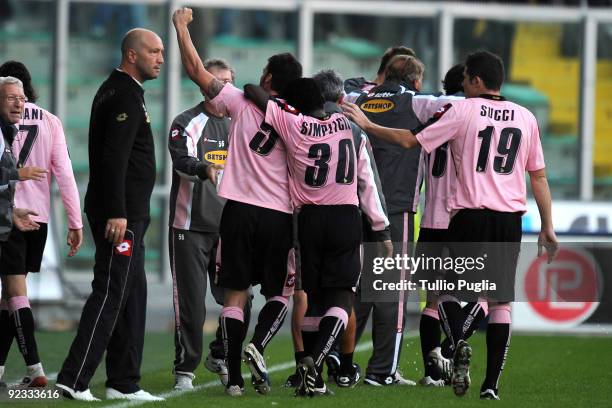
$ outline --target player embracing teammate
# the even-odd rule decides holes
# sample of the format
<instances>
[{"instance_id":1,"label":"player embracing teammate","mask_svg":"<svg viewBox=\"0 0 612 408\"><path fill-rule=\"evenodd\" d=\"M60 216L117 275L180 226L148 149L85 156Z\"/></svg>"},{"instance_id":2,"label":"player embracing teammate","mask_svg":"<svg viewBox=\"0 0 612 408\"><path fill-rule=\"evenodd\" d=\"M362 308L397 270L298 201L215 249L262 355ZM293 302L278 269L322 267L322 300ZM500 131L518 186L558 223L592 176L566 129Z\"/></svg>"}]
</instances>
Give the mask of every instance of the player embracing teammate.
<instances>
[{"instance_id":1,"label":"player embracing teammate","mask_svg":"<svg viewBox=\"0 0 612 408\"><path fill-rule=\"evenodd\" d=\"M529 172L532 191L540 212L541 228L538 240L539 250L545 248L550 262L556 252L557 242L552 223L550 193L545 173L545 167L538 126L534 116L525 108L507 100L499 93L504 77L503 63L496 55L483 51L468 55L465 65L463 86L466 100L450 102L440 109L427 125L411 131L381 127L370 122L356 105L348 104L344 107L346 114L368 133L408 148L420 144L428 154L448 142L457 177L445 204L453 215L449 225L449 241L456 243L503 243L507 247L486 270L504 278L504 289L488 296L489 321L487 329L487 371L480 393L482 399L499 399L499 380L507 355L510 339L511 303L514 299L514 279L522 234L520 217L526 212L526 187L523 172ZM440 298L439 310L454 350L452 385L456 395L464 395L470 384L469 368L472 350L466 340L463 328L466 318L457 297L451 292Z\"/></svg>"}]
</instances>

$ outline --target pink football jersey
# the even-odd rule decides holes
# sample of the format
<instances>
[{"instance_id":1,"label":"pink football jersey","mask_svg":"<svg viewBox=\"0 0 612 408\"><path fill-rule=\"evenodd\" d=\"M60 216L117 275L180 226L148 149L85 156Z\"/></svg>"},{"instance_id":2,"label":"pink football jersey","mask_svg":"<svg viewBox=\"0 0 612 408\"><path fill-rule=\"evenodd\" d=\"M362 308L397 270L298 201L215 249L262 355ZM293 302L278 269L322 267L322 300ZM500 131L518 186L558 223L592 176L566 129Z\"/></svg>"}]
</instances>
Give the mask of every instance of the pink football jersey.
<instances>
[{"instance_id":1,"label":"pink football jersey","mask_svg":"<svg viewBox=\"0 0 612 408\"><path fill-rule=\"evenodd\" d=\"M335 113L323 120L301 114L292 107L279 100L270 100L267 105L266 120L278 133L287 147L290 173L290 188L291 196L296 206L308 204L319 205L336 205L347 204L358 205L356 170L356 154L350 122L343 114Z\"/></svg>"},{"instance_id":2,"label":"pink football jersey","mask_svg":"<svg viewBox=\"0 0 612 408\"><path fill-rule=\"evenodd\" d=\"M33 210L39 215L31 217L36 221L48 224L50 204L50 186L53 175L55 177L67 215L69 229L79 229L83 227L81 215L80 201L62 125L59 119L49 112L32 103L26 103L22 119L19 123L19 132L13 143L13 153L23 167L36 166L50 171L42 181L28 180L17 183L15 195L15 206Z\"/></svg>"},{"instance_id":3,"label":"pink football jersey","mask_svg":"<svg viewBox=\"0 0 612 408\"><path fill-rule=\"evenodd\" d=\"M292 208L289 192L289 188L286 149L278 135L271 126L264 122L264 115L258 108L244 97L243 91L230 84L226 84L220 93L211 102L218 111L226 114L232 118L229 136L229 150L222 179L219 186L219 196L232 200L287 213L292 213Z\"/></svg>"},{"instance_id":4,"label":"pink football jersey","mask_svg":"<svg viewBox=\"0 0 612 408\"><path fill-rule=\"evenodd\" d=\"M525 171L541 170L545 167L538 126L535 117L525 108L498 96L484 96L448 103L437 112L432 123L416 136L423 149L429 153L448 141L457 173L457 182L452 185L447 207L452 212L462 209L487 209L504 212L526 212L526 198Z\"/></svg>"},{"instance_id":5,"label":"pink football jersey","mask_svg":"<svg viewBox=\"0 0 612 408\"><path fill-rule=\"evenodd\" d=\"M441 229L447 229L450 222L450 211L446 208L451 186L456 182L456 174L447 143L436 148L430 155L422 150L426 192L425 197L425 202L420 224L422 228ZM421 123L426 123L441 107L450 102L465 99L461 96L439 96L420 94L414 94L412 101L413 109Z\"/></svg>"}]
</instances>

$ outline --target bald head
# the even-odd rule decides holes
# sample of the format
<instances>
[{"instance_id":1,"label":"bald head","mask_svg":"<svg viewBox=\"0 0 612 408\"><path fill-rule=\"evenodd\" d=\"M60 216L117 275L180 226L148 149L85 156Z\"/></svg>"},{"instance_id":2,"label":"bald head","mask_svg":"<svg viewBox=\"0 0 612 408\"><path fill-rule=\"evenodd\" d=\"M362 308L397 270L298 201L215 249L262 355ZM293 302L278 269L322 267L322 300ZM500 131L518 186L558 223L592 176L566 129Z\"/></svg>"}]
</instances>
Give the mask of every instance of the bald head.
<instances>
[{"instance_id":1,"label":"bald head","mask_svg":"<svg viewBox=\"0 0 612 408\"><path fill-rule=\"evenodd\" d=\"M135 28L128 31L124 36L121 43L121 51L124 58L129 50L137 50L142 47L145 43L157 40L161 43L161 40L157 34L152 31L142 28Z\"/></svg>"},{"instance_id":2,"label":"bald head","mask_svg":"<svg viewBox=\"0 0 612 408\"><path fill-rule=\"evenodd\" d=\"M163 44L161 39L155 32L142 28L134 28L126 33L121 43L122 60L120 68L128 73L141 82L156 78L164 61L163 56Z\"/></svg>"}]
</instances>

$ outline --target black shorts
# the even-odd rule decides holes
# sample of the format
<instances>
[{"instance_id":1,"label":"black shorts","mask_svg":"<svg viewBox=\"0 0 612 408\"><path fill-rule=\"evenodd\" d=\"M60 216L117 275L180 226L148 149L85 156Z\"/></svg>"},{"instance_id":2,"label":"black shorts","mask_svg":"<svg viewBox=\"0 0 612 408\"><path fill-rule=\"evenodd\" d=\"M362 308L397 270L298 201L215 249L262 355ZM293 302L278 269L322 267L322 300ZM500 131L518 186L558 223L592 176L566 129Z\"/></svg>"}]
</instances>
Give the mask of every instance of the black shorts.
<instances>
[{"instance_id":1,"label":"black shorts","mask_svg":"<svg viewBox=\"0 0 612 408\"><path fill-rule=\"evenodd\" d=\"M361 253L362 231L361 217L358 207L353 205L344 205L322 206L309 205L302 207L298 221L298 232L300 247L302 288L309 294L314 293L323 288L351 288L357 285L361 268Z\"/></svg>"},{"instance_id":2,"label":"black shorts","mask_svg":"<svg viewBox=\"0 0 612 408\"><path fill-rule=\"evenodd\" d=\"M522 212L501 212L485 209L465 209L460 211L452 217L449 227L449 237L451 242L451 252L454 258L480 258L484 267L469 273L465 272L461 275L455 274L455 278L459 278L474 282L482 282L486 280L495 284L496 290L489 290L486 296L490 299L502 302L514 301L514 292L515 278L522 237ZM475 300L473 292L469 299L461 299L468 301Z\"/></svg>"},{"instance_id":3,"label":"black shorts","mask_svg":"<svg viewBox=\"0 0 612 408\"><path fill-rule=\"evenodd\" d=\"M0 254L0 275L24 275L30 272L39 272L41 267L42 260L47 237L47 223L39 223L40 228L35 231L23 232L14 227L11 231L7 241L0 243L2 247Z\"/></svg>"},{"instance_id":4,"label":"black shorts","mask_svg":"<svg viewBox=\"0 0 612 408\"><path fill-rule=\"evenodd\" d=\"M267 297L284 295L289 296L295 284L295 273L289 265L292 246L292 215L278 211L231 200L228 200L223 210L220 226L220 241L221 262L218 278L219 287L235 290L246 290L252 285L261 284L261 293Z\"/></svg>"},{"instance_id":5,"label":"black shorts","mask_svg":"<svg viewBox=\"0 0 612 408\"><path fill-rule=\"evenodd\" d=\"M449 236L448 229L443 229L421 228L419 232L418 242L416 246L414 256L426 259L442 258L449 255ZM420 287L419 280L433 281L444 278L445 272L437 263L432 261L417 270L412 276L411 280L418 283Z\"/></svg>"}]
</instances>

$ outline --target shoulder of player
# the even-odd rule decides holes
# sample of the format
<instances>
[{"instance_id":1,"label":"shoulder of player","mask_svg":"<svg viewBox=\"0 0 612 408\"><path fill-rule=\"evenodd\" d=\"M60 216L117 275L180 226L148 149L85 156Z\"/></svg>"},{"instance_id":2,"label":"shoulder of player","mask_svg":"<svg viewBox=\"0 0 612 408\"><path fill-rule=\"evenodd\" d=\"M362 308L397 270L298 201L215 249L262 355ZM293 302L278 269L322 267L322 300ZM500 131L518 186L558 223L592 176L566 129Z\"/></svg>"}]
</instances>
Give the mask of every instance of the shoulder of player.
<instances>
[{"instance_id":1,"label":"shoulder of player","mask_svg":"<svg viewBox=\"0 0 612 408\"><path fill-rule=\"evenodd\" d=\"M204 108L204 104L205 103L201 102L196 105L181 112L174 118L172 123L172 127L185 127L196 117L202 114L208 117L209 116Z\"/></svg>"},{"instance_id":2,"label":"shoulder of player","mask_svg":"<svg viewBox=\"0 0 612 408\"><path fill-rule=\"evenodd\" d=\"M422 101L446 101L444 100L452 101L463 100L466 98L462 95L449 95L438 93L423 93L417 92L412 95L413 100Z\"/></svg>"},{"instance_id":3,"label":"shoulder of player","mask_svg":"<svg viewBox=\"0 0 612 408\"><path fill-rule=\"evenodd\" d=\"M513 108L518 110L529 120L531 120L537 123L537 120L534 114L527 108L517 103L509 101L507 101Z\"/></svg>"},{"instance_id":4,"label":"shoulder of player","mask_svg":"<svg viewBox=\"0 0 612 408\"><path fill-rule=\"evenodd\" d=\"M295 108L291 105L287 103L284 99L273 97L274 98L270 98L268 102L268 106L275 106L277 107L283 112L297 116L301 115L301 113Z\"/></svg>"}]
</instances>

